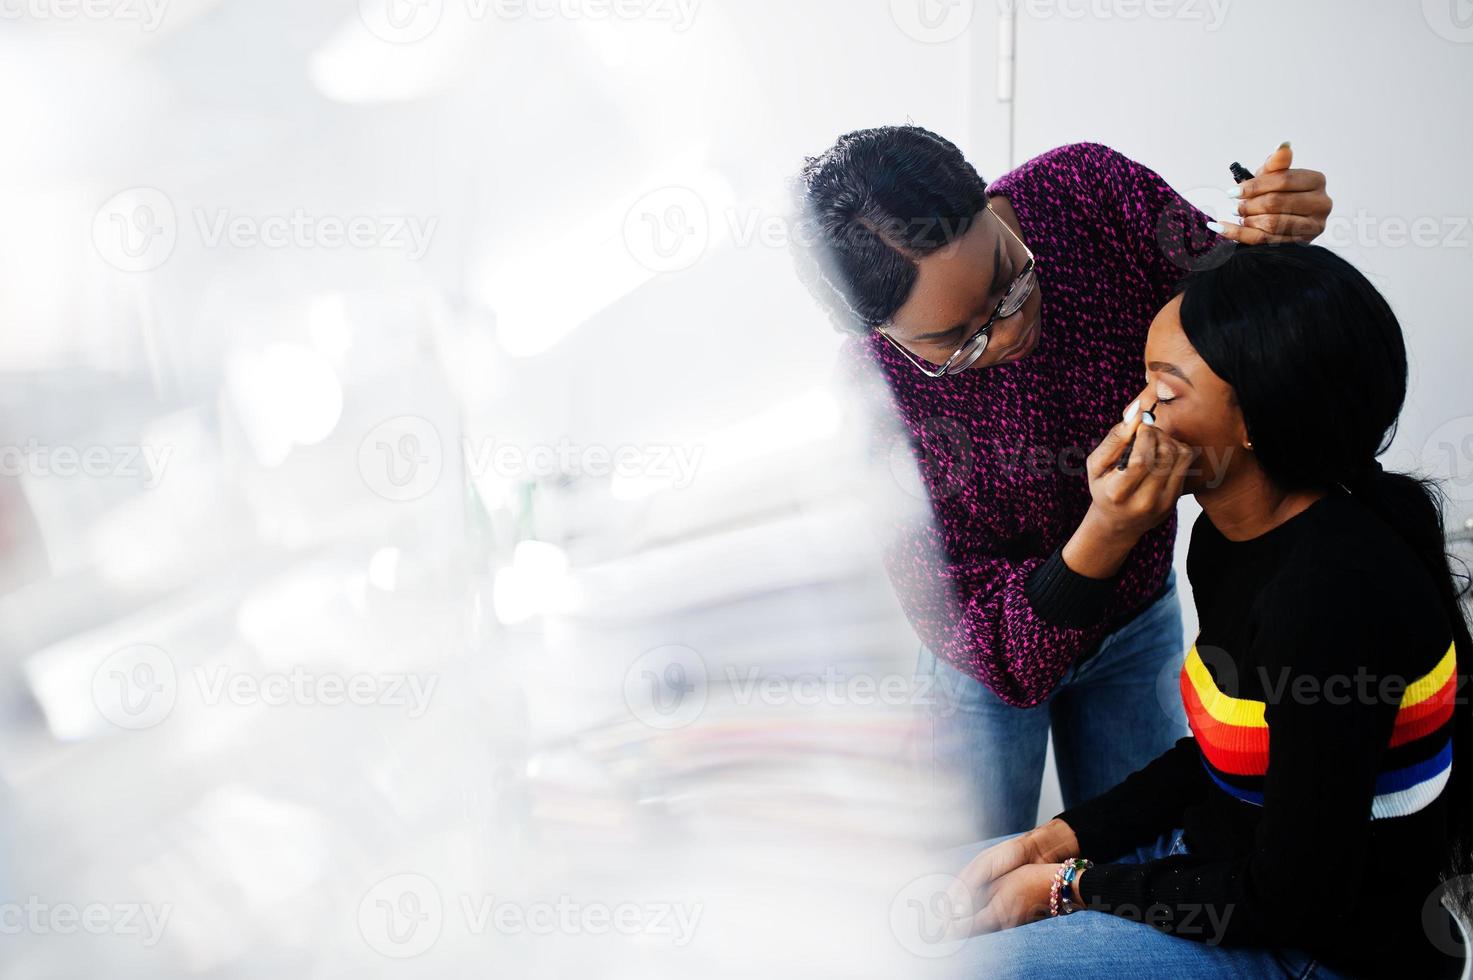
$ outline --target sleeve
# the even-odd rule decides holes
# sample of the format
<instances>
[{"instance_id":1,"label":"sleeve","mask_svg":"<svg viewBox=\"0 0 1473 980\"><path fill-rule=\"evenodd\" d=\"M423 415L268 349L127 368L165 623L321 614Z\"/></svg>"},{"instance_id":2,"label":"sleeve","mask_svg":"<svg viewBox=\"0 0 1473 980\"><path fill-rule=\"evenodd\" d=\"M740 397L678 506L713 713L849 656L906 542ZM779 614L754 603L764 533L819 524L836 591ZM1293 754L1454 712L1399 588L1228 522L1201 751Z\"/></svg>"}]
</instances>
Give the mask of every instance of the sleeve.
<instances>
[{"instance_id":1,"label":"sleeve","mask_svg":"<svg viewBox=\"0 0 1473 980\"><path fill-rule=\"evenodd\" d=\"M1007 554L1005 547L988 556L953 547L943 525L965 523L955 498L969 491L951 454L958 435L944 418L923 424L918 464L929 487L925 497L934 507L891 528L885 551L886 568L905 614L922 641L935 654L975 676L1008 705L1028 708L1044 701L1071 665L1103 635L1105 613L1117 579L1095 580L1067 568L1058 550L1043 558L1032 548L1019 549L1032 555ZM863 411L871 462L878 467L894 465L893 450L905 436L887 388L864 356L862 344L852 341L843 347L838 375Z\"/></svg>"},{"instance_id":2,"label":"sleeve","mask_svg":"<svg viewBox=\"0 0 1473 980\"><path fill-rule=\"evenodd\" d=\"M978 678L1004 702L1017 707L1031 707L1043 702L1078 656L1099 640L1103 629L1103 609L1115 580L1091 580L1068 570L1056 556L1012 558L1003 554L952 556L938 522L918 521L904 528L886 551L887 568L907 615L928 649Z\"/></svg>"},{"instance_id":3,"label":"sleeve","mask_svg":"<svg viewBox=\"0 0 1473 980\"><path fill-rule=\"evenodd\" d=\"M1081 878L1081 896L1092 909L1140 919L1183 938L1233 945L1294 946L1314 951L1336 947L1353 937L1350 916L1359 899L1366 860L1374 786L1398 707L1386 697L1336 695L1358 665L1375 673L1388 630L1342 614L1344 608L1372 608L1376 591L1368 573L1350 588L1342 575L1338 594L1329 593L1324 576L1279 598L1277 616L1266 615L1250 661L1267 666L1265 719L1270 731L1268 768L1262 784L1262 811L1249 854L1228 861L1186 854L1138 864L1097 865ZM1309 870L1317 866L1333 876L1333 895L1308 894Z\"/></svg>"},{"instance_id":4,"label":"sleeve","mask_svg":"<svg viewBox=\"0 0 1473 980\"><path fill-rule=\"evenodd\" d=\"M1195 269L1211 263L1221 247L1232 248L1232 243L1207 229L1208 216L1181 196L1158 173L1110 148L1097 143L1077 143L1056 151L1066 154L1081 182L1081 193L1086 194L1086 208L1096 212L1101 230L1112 238L1136 271L1143 276L1153 295L1163 304L1179 280Z\"/></svg>"},{"instance_id":5,"label":"sleeve","mask_svg":"<svg viewBox=\"0 0 1473 980\"><path fill-rule=\"evenodd\" d=\"M1114 856L1126 853L1181 825L1186 807L1204 800L1208 785L1195 738L1189 736L1181 739L1169 750L1104 793L1056 815L1073 830L1079 842L1081 854Z\"/></svg>"}]
</instances>

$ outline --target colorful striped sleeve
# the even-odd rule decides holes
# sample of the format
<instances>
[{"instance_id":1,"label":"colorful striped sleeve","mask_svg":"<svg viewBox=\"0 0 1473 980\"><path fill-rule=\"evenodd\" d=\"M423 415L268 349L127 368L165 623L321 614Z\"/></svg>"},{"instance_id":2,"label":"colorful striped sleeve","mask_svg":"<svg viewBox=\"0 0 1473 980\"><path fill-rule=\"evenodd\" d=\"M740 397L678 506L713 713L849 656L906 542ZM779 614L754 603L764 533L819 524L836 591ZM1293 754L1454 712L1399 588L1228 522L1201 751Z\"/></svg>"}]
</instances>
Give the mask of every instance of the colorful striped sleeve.
<instances>
[{"instance_id":1,"label":"colorful striped sleeve","mask_svg":"<svg viewBox=\"0 0 1473 980\"><path fill-rule=\"evenodd\" d=\"M1199 941L1334 950L1356 939L1354 920L1375 819L1415 819L1442 791L1450 756L1445 753L1451 706L1449 639L1446 622L1411 622L1397 615L1350 617L1345 610L1386 608L1397 601L1370 572L1308 580L1279 592L1261 613L1259 636L1242 662L1261 672L1263 700L1238 696L1219 687L1197 653L1188 657L1181 681L1189 719L1201 751L1200 765L1231 804L1260 809L1252 850L1227 860L1188 853L1142 864L1106 864L1086 872L1080 888L1091 907L1120 914L1148 907L1162 911L1153 921L1166 931ZM1333 897L1306 897L1306 868L1324 858L1334 858ZM1220 930L1201 930L1203 921L1220 923Z\"/></svg>"}]
</instances>

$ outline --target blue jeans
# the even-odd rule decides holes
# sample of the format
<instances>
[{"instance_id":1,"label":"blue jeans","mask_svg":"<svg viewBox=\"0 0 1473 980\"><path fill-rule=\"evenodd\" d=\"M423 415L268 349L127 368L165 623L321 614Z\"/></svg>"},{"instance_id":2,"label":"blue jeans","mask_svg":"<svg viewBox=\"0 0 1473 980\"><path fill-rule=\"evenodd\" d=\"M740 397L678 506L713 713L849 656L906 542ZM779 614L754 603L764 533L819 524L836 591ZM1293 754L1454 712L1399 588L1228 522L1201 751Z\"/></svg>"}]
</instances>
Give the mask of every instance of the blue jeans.
<instances>
[{"instance_id":1,"label":"blue jeans","mask_svg":"<svg viewBox=\"0 0 1473 980\"><path fill-rule=\"evenodd\" d=\"M928 710L931 741L929 754L934 780L963 780L975 819L969 837L974 841L1027 831L1036 825L1049 733L1053 733L1055 757L1065 809L1097 796L1169 749L1189 731L1179 697L1178 677L1185 650L1175 570L1168 574L1165 593L1125 625L1106 636L1094 654L1072 665L1045 702L1029 709L1006 705L983 684L922 648L918 674L933 678Z\"/></svg>"},{"instance_id":2,"label":"blue jeans","mask_svg":"<svg viewBox=\"0 0 1473 980\"><path fill-rule=\"evenodd\" d=\"M1348 975L1331 969L1301 950L1227 946L1166 934L1152 925L1105 912L1086 909L1073 914L1046 919L964 941L944 968L947 975L958 979L1056 976L1138 980L1143 977L1208 978L1235 977L1250 980L1313 979L1348 980ZM1180 829L1162 835L1157 841L1114 859L1109 863L1141 863L1188 852ZM952 852L957 869L965 866L976 854L1006 838L1002 837ZM1208 939L1219 924L1204 916L1200 926Z\"/></svg>"}]
</instances>

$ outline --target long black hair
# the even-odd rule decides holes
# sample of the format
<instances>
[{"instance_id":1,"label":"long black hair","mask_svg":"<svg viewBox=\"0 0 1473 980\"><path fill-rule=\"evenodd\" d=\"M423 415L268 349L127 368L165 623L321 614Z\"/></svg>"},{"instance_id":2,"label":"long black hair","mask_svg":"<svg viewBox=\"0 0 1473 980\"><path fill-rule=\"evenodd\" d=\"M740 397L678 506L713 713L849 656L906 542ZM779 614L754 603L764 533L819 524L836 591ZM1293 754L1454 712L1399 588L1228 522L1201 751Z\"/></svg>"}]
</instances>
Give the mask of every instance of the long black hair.
<instances>
[{"instance_id":1,"label":"long black hair","mask_svg":"<svg viewBox=\"0 0 1473 980\"><path fill-rule=\"evenodd\" d=\"M807 159L793 186L797 231L789 237L799 276L839 330L865 333L888 322L913 290L919 260L950 245L966 233L987 203L986 184L953 143L923 128L907 124L849 132L821 155Z\"/></svg>"},{"instance_id":2,"label":"long black hair","mask_svg":"<svg viewBox=\"0 0 1473 980\"><path fill-rule=\"evenodd\" d=\"M1382 469L1376 458L1388 448L1407 394L1408 360L1402 330L1388 303L1375 287L1347 261L1317 245L1285 244L1238 248L1221 264L1188 277L1176 290L1182 297L1180 316L1186 336L1209 367L1233 387L1259 464L1274 483L1289 490L1329 490L1337 485L1354 494L1410 546L1430 574L1454 631L1458 680L1454 725L1454 762L1448 788L1451 829L1448 876L1473 873L1473 755L1469 755L1473 710L1464 707L1462 684L1473 669L1473 645L1460 595L1466 586L1466 569L1455 573L1445 537L1443 492L1436 481Z\"/></svg>"}]
</instances>

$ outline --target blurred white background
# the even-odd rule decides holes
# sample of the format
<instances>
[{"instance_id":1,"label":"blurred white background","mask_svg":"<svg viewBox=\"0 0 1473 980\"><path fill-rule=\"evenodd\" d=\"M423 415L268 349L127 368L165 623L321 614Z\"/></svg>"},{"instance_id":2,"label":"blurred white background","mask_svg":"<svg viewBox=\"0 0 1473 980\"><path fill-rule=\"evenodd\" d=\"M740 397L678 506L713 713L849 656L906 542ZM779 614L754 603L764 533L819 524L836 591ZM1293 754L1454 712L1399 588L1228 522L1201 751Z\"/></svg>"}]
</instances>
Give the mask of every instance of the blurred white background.
<instances>
[{"instance_id":1,"label":"blurred white background","mask_svg":"<svg viewBox=\"0 0 1473 980\"><path fill-rule=\"evenodd\" d=\"M0 6L0 202L0 670L0 976L442 976L499 970L518 976L901 976L943 959L904 925L927 899L928 847L949 838L947 788L915 779L906 765L916 643L884 580L877 528L920 505L902 468L873 458L831 371L839 339L791 274L785 181L842 131L909 120L954 138L988 179L1059 143L1100 140L1153 167L1201 208L1222 213L1232 159L1255 168L1282 139L1327 178L1336 209L1325 240L1370 274L1400 314L1414 353L1413 393L1389 465L1447 476L1454 524L1473 517L1473 341L1467 321L1473 206L1464 163L1473 153L1473 26L1458 0L1037 0L1009 6L949 0L8 0Z\"/></svg>"}]
</instances>

